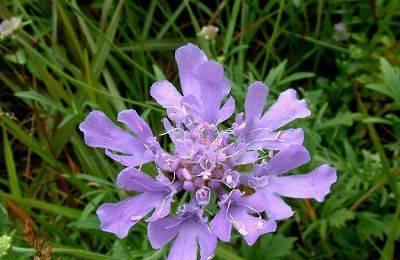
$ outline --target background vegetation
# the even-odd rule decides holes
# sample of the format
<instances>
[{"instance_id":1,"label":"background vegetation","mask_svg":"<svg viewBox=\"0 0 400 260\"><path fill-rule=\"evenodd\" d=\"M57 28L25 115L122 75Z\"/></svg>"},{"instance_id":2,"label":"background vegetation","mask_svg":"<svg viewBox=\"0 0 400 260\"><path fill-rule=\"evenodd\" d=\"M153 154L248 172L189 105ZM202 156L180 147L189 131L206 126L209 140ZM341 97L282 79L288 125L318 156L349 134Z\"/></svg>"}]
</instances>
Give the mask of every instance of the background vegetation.
<instances>
[{"instance_id":1,"label":"background vegetation","mask_svg":"<svg viewBox=\"0 0 400 260\"><path fill-rule=\"evenodd\" d=\"M2 129L0 160L0 251L7 254L6 259L29 259L35 256L45 259L109 259L164 259L168 249L154 251L147 241L145 224L137 225L126 239L120 240L110 234L101 232L94 211L104 201L115 201L128 195L113 185L120 166L105 157L102 151L86 147L77 126L92 109L100 109L113 119L119 110L134 108L149 122L157 135L162 133L160 119L165 113L149 97L149 88L154 81L165 78L178 83L174 52L177 47L189 42L196 43L206 50L208 55L223 64L233 84L233 94L241 111L247 87L255 80L262 80L270 86L270 102L276 99L278 93L290 87L296 88L307 101L313 113L309 119L295 121L296 126L305 128L307 145L314 161L301 170L306 171L321 163L330 162L338 169L339 179L325 202L321 204L311 201L289 201L297 211L294 217L280 224L277 233L263 236L253 247L248 247L237 235L230 244L219 243L216 259L392 259L400 256L400 188L399 184L400 162L400 0L368 0L292 0L152 1L95 0L89 1L67 0L0 0L0 18L21 17L24 25L11 36L0 40L0 125ZM218 37L209 40L199 33L206 24L219 27Z\"/></svg>"}]
</instances>

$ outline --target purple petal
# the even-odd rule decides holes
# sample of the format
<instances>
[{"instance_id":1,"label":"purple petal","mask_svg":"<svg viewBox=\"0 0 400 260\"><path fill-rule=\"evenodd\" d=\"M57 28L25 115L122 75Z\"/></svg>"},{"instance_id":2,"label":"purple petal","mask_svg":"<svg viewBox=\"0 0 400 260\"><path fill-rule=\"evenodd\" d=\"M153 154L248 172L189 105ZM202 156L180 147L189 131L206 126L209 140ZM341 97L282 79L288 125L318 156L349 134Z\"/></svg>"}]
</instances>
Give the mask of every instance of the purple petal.
<instances>
[{"instance_id":1,"label":"purple petal","mask_svg":"<svg viewBox=\"0 0 400 260\"><path fill-rule=\"evenodd\" d=\"M227 101L221 108L218 112L217 117L218 121L217 122L219 123L223 122L229 118L233 113L235 109L235 99L234 101L233 97L229 97L229 98Z\"/></svg>"},{"instance_id":2,"label":"purple petal","mask_svg":"<svg viewBox=\"0 0 400 260\"><path fill-rule=\"evenodd\" d=\"M152 192L166 191L166 186L158 182L152 178L148 175L133 167L129 167L124 170L118 175L117 182L117 186L124 189L129 190L141 192L149 191Z\"/></svg>"},{"instance_id":3,"label":"purple petal","mask_svg":"<svg viewBox=\"0 0 400 260\"><path fill-rule=\"evenodd\" d=\"M217 244L217 239L213 233L212 233L207 225L202 223L198 227L198 241L200 248L200 253L201 259L207 260L213 258L214 254Z\"/></svg>"},{"instance_id":4,"label":"purple petal","mask_svg":"<svg viewBox=\"0 0 400 260\"><path fill-rule=\"evenodd\" d=\"M240 234L245 238L246 242L250 245L254 244L259 236L268 232L272 232L276 230L276 226L275 221L266 221L259 217L254 216L249 214L247 208L238 206L233 206L229 211L229 216L234 224L233 224Z\"/></svg>"},{"instance_id":5,"label":"purple petal","mask_svg":"<svg viewBox=\"0 0 400 260\"><path fill-rule=\"evenodd\" d=\"M226 93L230 85L226 78L224 76L224 70L221 64L212 61L208 61L201 64L197 67L194 75L200 83L201 93L201 99L202 111L203 115L209 123L215 123L217 120L217 114L220 109L222 100Z\"/></svg>"},{"instance_id":6,"label":"purple petal","mask_svg":"<svg viewBox=\"0 0 400 260\"><path fill-rule=\"evenodd\" d=\"M261 117L268 93L268 87L266 86L261 82L255 82L249 87L246 98L245 104L245 108L246 122L251 124L254 120L259 120Z\"/></svg>"},{"instance_id":7,"label":"purple petal","mask_svg":"<svg viewBox=\"0 0 400 260\"><path fill-rule=\"evenodd\" d=\"M197 221L193 219L189 219L181 224L180 228L179 233L172 247L168 256L169 260L193 260L197 259L198 242L200 249L200 254L202 260L210 259L214 254L215 249L217 244L217 240L216 238L209 229L206 224Z\"/></svg>"},{"instance_id":8,"label":"purple petal","mask_svg":"<svg viewBox=\"0 0 400 260\"><path fill-rule=\"evenodd\" d=\"M266 188L267 189L262 189L257 191L253 196L260 196L260 199L262 199L265 212L270 219L277 220L281 220L286 219L294 215L294 211L292 211L291 207L286 204L283 199Z\"/></svg>"},{"instance_id":9,"label":"purple petal","mask_svg":"<svg viewBox=\"0 0 400 260\"><path fill-rule=\"evenodd\" d=\"M197 123L200 123L204 121L206 119L205 118L200 109L201 105L196 97L192 95L187 95L182 98L182 105L187 113L188 114L192 116Z\"/></svg>"},{"instance_id":10,"label":"purple petal","mask_svg":"<svg viewBox=\"0 0 400 260\"><path fill-rule=\"evenodd\" d=\"M185 223L181 225L179 233L174 242L171 248L168 256L168 260L197 260L197 252L198 248L197 241L197 230L196 225L190 225Z\"/></svg>"},{"instance_id":11,"label":"purple petal","mask_svg":"<svg viewBox=\"0 0 400 260\"><path fill-rule=\"evenodd\" d=\"M298 167L306 163L310 160L310 156L307 150L302 146L292 146L279 152L274 156L271 159L260 171L257 175L280 175Z\"/></svg>"},{"instance_id":12,"label":"purple petal","mask_svg":"<svg viewBox=\"0 0 400 260\"><path fill-rule=\"evenodd\" d=\"M200 48L195 45L191 44L186 45L181 47L176 50L175 55L175 59L176 59L179 71L179 75L181 83L182 90L184 95L192 95L196 97L200 97L200 89L199 84L197 80L193 75L194 70L201 64L207 60L207 56L205 54Z\"/></svg>"},{"instance_id":13,"label":"purple petal","mask_svg":"<svg viewBox=\"0 0 400 260\"><path fill-rule=\"evenodd\" d=\"M155 82L151 87L150 92L151 96L161 105L166 108L171 107L180 107L182 96L170 82L166 80L162 80L162 81Z\"/></svg>"},{"instance_id":14,"label":"purple petal","mask_svg":"<svg viewBox=\"0 0 400 260\"><path fill-rule=\"evenodd\" d=\"M128 233L130 228L133 226L152 210L163 198L159 193L142 193L142 194L126 199L118 203L106 203L100 206L96 212L100 220L102 230L108 232L114 233L118 238L124 238Z\"/></svg>"},{"instance_id":15,"label":"purple petal","mask_svg":"<svg viewBox=\"0 0 400 260\"><path fill-rule=\"evenodd\" d=\"M248 245L251 246L256 242L259 236L268 233L275 232L277 227L277 225L275 221L270 219L270 220L267 221L263 219L259 219L258 225L260 225L258 229L253 232L249 233L248 235L244 236L244 238ZM262 224L259 223L261 222Z\"/></svg>"},{"instance_id":16,"label":"purple petal","mask_svg":"<svg viewBox=\"0 0 400 260\"><path fill-rule=\"evenodd\" d=\"M298 146L303 144L304 140L304 131L300 128L295 129L291 129L274 132L272 132L266 129L260 130L253 130L253 133L249 135L247 139L249 144L248 149L258 150L263 148L271 150L282 150L294 145Z\"/></svg>"},{"instance_id":17,"label":"purple petal","mask_svg":"<svg viewBox=\"0 0 400 260\"><path fill-rule=\"evenodd\" d=\"M298 101L296 91L292 89L289 89L281 93L276 103L272 105L269 109L263 116L260 121L258 125L269 129L274 130L298 118L303 118L311 115L310 111L307 107L307 102L303 99Z\"/></svg>"},{"instance_id":18,"label":"purple petal","mask_svg":"<svg viewBox=\"0 0 400 260\"><path fill-rule=\"evenodd\" d=\"M234 164L237 165L241 165L254 163L258 159L259 155L260 154L256 151L245 151L241 153L234 157Z\"/></svg>"},{"instance_id":19,"label":"purple petal","mask_svg":"<svg viewBox=\"0 0 400 260\"><path fill-rule=\"evenodd\" d=\"M169 193L164 193L164 197L162 201L161 201L157 204L155 209L154 212L151 217L150 217L145 221L149 222L152 222L165 217L170 213L171 208L171 204L173 200L172 197L172 196L174 193L167 194Z\"/></svg>"},{"instance_id":20,"label":"purple petal","mask_svg":"<svg viewBox=\"0 0 400 260\"><path fill-rule=\"evenodd\" d=\"M114 124L103 112L99 111L91 111L85 120L85 121L80 124L79 128L84 134L84 138L87 145L93 147L100 148L104 148L124 153L133 153L139 150L144 151L140 141L119 127Z\"/></svg>"},{"instance_id":21,"label":"purple petal","mask_svg":"<svg viewBox=\"0 0 400 260\"><path fill-rule=\"evenodd\" d=\"M270 178L270 182L268 187L276 193L282 196L294 198L313 198L320 202L324 201L324 197L330 192L331 185L336 182L337 178L336 174L336 170L328 165L323 165L318 167L309 173L289 176L280 177L276 177Z\"/></svg>"},{"instance_id":22,"label":"purple petal","mask_svg":"<svg viewBox=\"0 0 400 260\"><path fill-rule=\"evenodd\" d=\"M214 217L210 224L211 229L215 235L216 236L221 240L227 242L229 242L231 237L231 233L232 225L228 220L226 214L226 209L224 206Z\"/></svg>"},{"instance_id":23,"label":"purple petal","mask_svg":"<svg viewBox=\"0 0 400 260\"><path fill-rule=\"evenodd\" d=\"M176 236L179 230L179 226L178 225L180 221L178 218L172 217L165 217L167 218L158 219L157 221L151 222L148 225L148 237L151 244L154 249L158 249L163 247L164 246Z\"/></svg>"},{"instance_id":24,"label":"purple petal","mask_svg":"<svg viewBox=\"0 0 400 260\"><path fill-rule=\"evenodd\" d=\"M106 148L105 153L106 155L125 166L139 166L146 163L154 160L154 155L149 151L145 151L141 153L136 153L136 155L122 155L114 153L107 149Z\"/></svg>"},{"instance_id":25,"label":"purple petal","mask_svg":"<svg viewBox=\"0 0 400 260\"><path fill-rule=\"evenodd\" d=\"M135 110L131 109L127 110L125 110L120 112L118 115L118 121L122 122L123 123L136 135L144 142L150 137L153 136L152 132L150 128L146 122L139 116Z\"/></svg>"}]
</instances>

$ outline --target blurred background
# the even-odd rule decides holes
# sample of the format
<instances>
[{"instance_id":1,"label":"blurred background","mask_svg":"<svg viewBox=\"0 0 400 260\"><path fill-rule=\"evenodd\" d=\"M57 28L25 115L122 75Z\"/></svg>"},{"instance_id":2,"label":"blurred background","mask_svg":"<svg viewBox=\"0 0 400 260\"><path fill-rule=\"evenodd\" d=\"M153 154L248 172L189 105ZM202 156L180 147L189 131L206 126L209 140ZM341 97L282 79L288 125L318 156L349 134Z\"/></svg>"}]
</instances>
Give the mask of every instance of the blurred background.
<instances>
[{"instance_id":1,"label":"blurred background","mask_svg":"<svg viewBox=\"0 0 400 260\"><path fill-rule=\"evenodd\" d=\"M179 86L173 50L191 41L204 49L209 57L222 63L232 83L232 91L237 103L236 111L241 111L248 86L257 79L265 82L270 88L269 106L276 99L278 93L290 87L295 88L308 102L313 116L293 123L306 131L305 144L312 156L312 162L300 169L302 173L322 163L331 163L338 169L339 179L324 203L308 200L287 200L297 212L293 218L280 223L276 233L264 236L251 248L236 234L230 244L219 243L215 259L400 259L400 187L399 183L400 165L400 0L269 0L176 1L70 0L0 0L0 11L0 108L1 145L0 154L0 255L7 259L117 259L165 259L168 249L153 250L146 237L145 223L135 226L128 237L122 240L100 230L95 211L99 204L127 197L126 192L115 188L114 183L121 166L108 159L102 151L87 147L77 126L91 110L100 109L114 120L118 111L128 108L135 108L159 135L163 131L160 120L166 114L149 96L149 89L153 81L167 79ZM168 141L166 137L159 137L165 147Z\"/></svg>"}]
</instances>

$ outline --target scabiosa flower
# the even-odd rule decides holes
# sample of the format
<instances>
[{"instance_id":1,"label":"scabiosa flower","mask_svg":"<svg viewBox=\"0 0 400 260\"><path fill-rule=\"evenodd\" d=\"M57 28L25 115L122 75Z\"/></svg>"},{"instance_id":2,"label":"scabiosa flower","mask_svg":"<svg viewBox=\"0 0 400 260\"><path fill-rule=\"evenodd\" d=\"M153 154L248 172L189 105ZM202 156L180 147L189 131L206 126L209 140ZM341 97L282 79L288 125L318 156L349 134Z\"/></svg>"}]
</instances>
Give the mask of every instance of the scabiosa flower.
<instances>
[{"instance_id":1,"label":"scabiosa flower","mask_svg":"<svg viewBox=\"0 0 400 260\"><path fill-rule=\"evenodd\" d=\"M232 229L237 230L249 245L254 244L259 236L276 230L276 221L291 217L294 213L281 197L300 198L311 198L322 201L336 180L336 170L328 165L322 165L308 174L286 176L282 175L309 161L310 157L303 145L304 134L301 128L281 130L288 122L311 115L305 100L299 100L295 90L291 89L281 93L277 101L263 114L264 108L269 89L259 81L250 86L246 97L244 112L237 115L231 128L224 128L221 123L232 117L235 107L235 101L229 94L231 86L229 80L225 77L222 65L208 59L202 50L191 43L178 49L175 55L179 71L182 93L166 80L153 83L150 92L153 98L167 110L167 117L163 119L164 127L174 146L174 150L169 152L162 149L149 127L134 110L121 111L117 120L126 125L127 131L117 126L100 111L92 111L80 126L87 144L92 147L104 148L106 155L126 166L117 179L117 187L139 193L120 202L103 204L97 211L102 230L113 233L120 238L126 237L130 228L145 217L148 224L148 237L153 248L161 248L173 240L173 244L169 253L168 259L196 259L199 251L200 259L212 259L218 239L226 242L230 241ZM158 172L155 178L141 171L140 166L146 163L154 163ZM173 202L187 198L174 214L171 210Z\"/></svg>"}]
</instances>

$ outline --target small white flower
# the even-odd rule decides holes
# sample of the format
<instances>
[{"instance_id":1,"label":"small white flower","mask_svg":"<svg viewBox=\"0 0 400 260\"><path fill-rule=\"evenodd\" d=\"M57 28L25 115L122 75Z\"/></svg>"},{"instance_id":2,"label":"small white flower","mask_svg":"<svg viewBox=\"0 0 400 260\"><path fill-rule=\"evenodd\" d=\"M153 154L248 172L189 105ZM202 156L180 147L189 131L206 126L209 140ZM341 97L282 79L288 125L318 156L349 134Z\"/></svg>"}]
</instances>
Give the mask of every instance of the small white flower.
<instances>
[{"instance_id":1,"label":"small white flower","mask_svg":"<svg viewBox=\"0 0 400 260\"><path fill-rule=\"evenodd\" d=\"M216 38L219 31L219 28L215 26L211 25L207 25L209 26L203 26L201 31L198 34L198 35L203 37L207 40L212 40Z\"/></svg>"},{"instance_id":2,"label":"small white flower","mask_svg":"<svg viewBox=\"0 0 400 260\"><path fill-rule=\"evenodd\" d=\"M333 36L333 39L337 41L345 41L349 39L350 35L350 34L347 30L347 26L343 23L341 22L334 25L335 32Z\"/></svg>"},{"instance_id":3,"label":"small white flower","mask_svg":"<svg viewBox=\"0 0 400 260\"><path fill-rule=\"evenodd\" d=\"M11 18L4 20L0 25L0 39L6 37L10 36L14 31L18 29L22 22L22 21L20 18L16 17L11 17Z\"/></svg>"}]
</instances>

